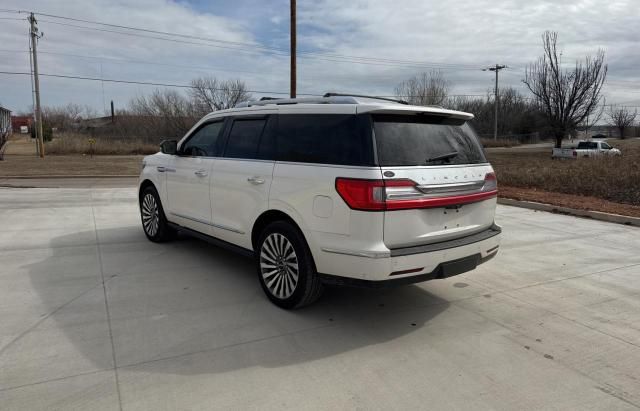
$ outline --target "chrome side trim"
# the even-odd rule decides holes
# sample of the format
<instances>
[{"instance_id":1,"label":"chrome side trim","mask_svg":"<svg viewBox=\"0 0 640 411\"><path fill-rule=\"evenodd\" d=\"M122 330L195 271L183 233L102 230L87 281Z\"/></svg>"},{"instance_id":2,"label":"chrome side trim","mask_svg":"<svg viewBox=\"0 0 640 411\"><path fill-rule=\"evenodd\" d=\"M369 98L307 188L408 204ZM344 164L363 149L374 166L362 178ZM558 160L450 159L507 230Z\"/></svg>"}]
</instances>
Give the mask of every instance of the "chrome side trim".
<instances>
[{"instance_id":1,"label":"chrome side trim","mask_svg":"<svg viewBox=\"0 0 640 411\"><path fill-rule=\"evenodd\" d=\"M172 212L170 212L171 215L189 220L203 224L207 225L212 226L213 224L207 221L200 219Z\"/></svg>"},{"instance_id":2,"label":"chrome side trim","mask_svg":"<svg viewBox=\"0 0 640 411\"><path fill-rule=\"evenodd\" d=\"M182 218L203 224L213 227L233 232L239 234L245 234L245 232L234 228L222 225L216 224L200 219L183 215L177 213L171 212L170 214L174 216Z\"/></svg>"},{"instance_id":3,"label":"chrome side trim","mask_svg":"<svg viewBox=\"0 0 640 411\"><path fill-rule=\"evenodd\" d=\"M337 254L348 255L369 258L377 259L382 258L390 258L390 252L386 251L379 252L371 251L373 252L361 251L356 251L340 249L325 248L320 249L325 252Z\"/></svg>"},{"instance_id":4,"label":"chrome side trim","mask_svg":"<svg viewBox=\"0 0 640 411\"><path fill-rule=\"evenodd\" d=\"M231 227L226 226L217 224L211 224L211 226L221 229L239 234L245 234L245 232L241 230L236 229Z\"/></svg>"}]
</instances>

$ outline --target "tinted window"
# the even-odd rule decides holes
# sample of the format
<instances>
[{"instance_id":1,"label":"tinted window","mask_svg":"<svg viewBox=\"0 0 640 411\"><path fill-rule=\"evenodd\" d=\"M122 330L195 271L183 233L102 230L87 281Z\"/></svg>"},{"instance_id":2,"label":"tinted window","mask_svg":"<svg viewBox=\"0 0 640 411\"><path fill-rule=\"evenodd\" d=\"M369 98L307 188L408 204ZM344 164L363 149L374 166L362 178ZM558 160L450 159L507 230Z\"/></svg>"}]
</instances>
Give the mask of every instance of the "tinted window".
<instances>
[{"instance_id":1,"label":"tinted window","mask_svg":"<svg viewBox=\"0 0 640 411\"><path fill-rule=\"evenodd\" d=\"M257 154L261 135L266 123L266 119L236 119L233 123L229 136L225 152L225 157L232 158L246 158L250 159L257 158Z\"/></svg>"},{"instance_id":2,"label":"tinted window","mask_svg":"<svg viewBox=\"0 0 640 411\"><path fill-rule=\"evenodd\" d=\"M218 121L218 122L206 124L197 130L181 148L181 152L183 155L194 156L216 156L216 144L224 123L223 121Z\"/></svg>"},{"instance_id":3,"label":"tinted window","mask_svg":"<svg viewBox=\"0 0 640 411\"><path fill-rule=\"evenodd\" d=\"M602 142L601 144L601 148L607 150L611 149L611 147L606 143Z\"/></svg>"},{"instance_id":4,"label":"tinted window","mask_svg":"<svg viewBox=\"0 0 640 411\"><path fill-rule=\"evenodd\" d=\"M289 115L280 115L278 122L278 160L284 161L346 165L372 165L372 144L368 119L364 116L346 115L316 115L293 114Z\"/></svg>"},{"instance_id":5,"label":"tinted window","mask_svg":"<svg viewBox=\"0 0 640 411\"><path fill-rule=\"evenodd\" d=\"M406 166L462 164L474 164L486 162L482 149L473 130L464 120L460 120L434 116L396 115L374 115L373 120L379 165L384 166Z\"/></svg>"},{"instance_id":6,"label":"tinted window","mask_svg":"<svg viewBox=\"0 0 640 411\"><path fill-rule=\"evenodd\" d=\"M580 149L597 149L597 143L595 142L580 142L577 148Z\"/></svg>"}]
</instances>

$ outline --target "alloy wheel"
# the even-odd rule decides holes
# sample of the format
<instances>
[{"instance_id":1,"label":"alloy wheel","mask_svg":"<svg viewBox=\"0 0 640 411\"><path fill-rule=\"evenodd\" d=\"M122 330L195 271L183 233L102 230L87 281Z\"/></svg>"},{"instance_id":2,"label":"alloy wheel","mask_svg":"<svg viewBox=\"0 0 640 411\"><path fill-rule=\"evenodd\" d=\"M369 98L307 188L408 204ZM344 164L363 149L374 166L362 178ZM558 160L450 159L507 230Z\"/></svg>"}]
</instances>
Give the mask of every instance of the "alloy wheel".
<instances>
[{"instance_id":1,"label":"alloy wheel","mask_svg":"<svg viewBox=\"0 0 640 411\"><path fill-rule=\"evenodd\" d=\"M260 268L264 283L271 294L280 299L288 299L294 292L298 283L299 275L298 259L294 248L290 241L283 235L279 233L273 233L266 237L262 244L260 252Z\"/></svg>"},{"instance_id":2,"label":"alloy wheel","mask_svg":"<svg viewBox=\"0 0 640 411\"><path fill-rule=\"evenodd\" d=\"M151 237L155 236L158 231L159 225L159 208L157 202L155 198L152 194L146 194L143 199L141 206L142 219L145 232Z\"/></svg>"}]
</instances>

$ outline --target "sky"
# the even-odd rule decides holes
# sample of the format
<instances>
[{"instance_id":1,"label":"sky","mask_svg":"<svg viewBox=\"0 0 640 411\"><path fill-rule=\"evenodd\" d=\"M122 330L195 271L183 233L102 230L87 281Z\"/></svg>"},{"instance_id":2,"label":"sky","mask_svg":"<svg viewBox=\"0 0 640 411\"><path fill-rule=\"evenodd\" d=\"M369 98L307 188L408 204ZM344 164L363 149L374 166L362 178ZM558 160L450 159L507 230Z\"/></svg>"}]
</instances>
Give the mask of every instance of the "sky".
<instances>
[{"instance_id":1,"label":"sky","mask_svg":"<svg viewBox=\"0 0 640 411\"><path fill-rule=\"evenodd\" d=\"M494 88L495 75L481 68L503 63L509 67L500 72L500 86L513 86L527 96L528 91L522 82L525 67L542 55L541 35L546 30L558 31L563 64L569 67L600 48L604 50L609 70L604 91L607 103L640 107L640 9L636 1L482 0L439 1L413 0L298 0L298 94L322 94L329 91L392 96L397 84L415 75L437 69L452 84L451 95L485 95ZM34 11L44 36L38 43L39 73L47 74L183 85L200 76L243 80L256 97L289 93L289 0L189 0L181 1L157 0L3 0L0 10L0 72L29 72L27 14L9 10ZM42 105L52 106L72 103L89 106L101 114L113 99L116 108L124 108L132 98L151 93L157 86L59 78L41 76ZM26 111L32 104L30 76L0 74L0 105L15 111ZM59 17L78 19L191 36L179 37L64 19ZM187 88L172 88L185 93Z\"/></svg>"}]
</instances>

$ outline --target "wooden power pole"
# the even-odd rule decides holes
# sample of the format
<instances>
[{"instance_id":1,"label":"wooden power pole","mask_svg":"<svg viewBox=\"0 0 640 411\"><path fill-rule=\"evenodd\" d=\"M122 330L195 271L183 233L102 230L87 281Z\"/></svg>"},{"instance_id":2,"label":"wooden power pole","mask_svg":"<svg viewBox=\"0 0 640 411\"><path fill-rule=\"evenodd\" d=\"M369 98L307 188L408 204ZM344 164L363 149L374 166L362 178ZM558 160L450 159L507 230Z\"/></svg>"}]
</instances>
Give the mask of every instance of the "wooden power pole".
<instances>
[{"instance_id":1,"label":"wooden power pole","mask_svg":"<svg viewBox=\"0 0 640 411\"><path fill-rule=\"evenodd\" d=\"M495 80L494 107L495 111L494 118L494 140L497 140L498 128L498 116L499 98L498 75L499 71L508 67L505 65L496 64L495 66L489 67L482 71L495 71Z\"/></svg>"},{"instance_id":2,"label":"wooden power pole","mask_svg":"<svg viewBox=\"0 0 640 411\"><path fill-rule=\"evenodd\" d=\"M35 93L36 135L37 142L39 149L39 157L44 158L44 150L43 131L41 107L40 98L39 77L37 57L37 41L40 37L37 26L36 27L37 21L33 13L30 13L29 20L31 27L30 33L31 37L32 54L34 82Z\"/></svg>"},{"instance_id":3,"label":"wooden power pole","mask_svg":"<svg viewBox=\"0 0 640 411\"><path fill-rule=\"evenodd\" d=\"M296 98L297 90L296 91L297 79L296 52L297 45L296 30L296 0L290 0L290 43L291 41L290 50L290 98Z\"/></svg>"}]
</instances>

